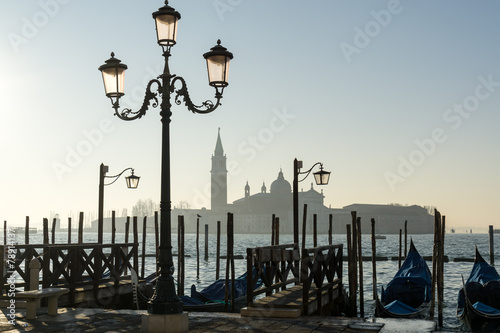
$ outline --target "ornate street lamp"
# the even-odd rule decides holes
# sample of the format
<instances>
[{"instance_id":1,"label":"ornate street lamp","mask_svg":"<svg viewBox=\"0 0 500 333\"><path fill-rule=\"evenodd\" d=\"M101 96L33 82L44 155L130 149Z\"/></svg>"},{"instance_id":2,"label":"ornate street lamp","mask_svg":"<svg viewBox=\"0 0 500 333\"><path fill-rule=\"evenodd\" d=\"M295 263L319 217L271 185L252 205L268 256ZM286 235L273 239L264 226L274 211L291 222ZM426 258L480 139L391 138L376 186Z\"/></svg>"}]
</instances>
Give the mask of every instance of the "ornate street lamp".
<instances>
[{"instance_id":1,"label":"ornate street lamp","mask_svg":"<svg viewBox=\"0 0 500 333\"><path fill-rule=\"evenodd\" d=\"M101 244L103 243L103 213L104 191L104 187L112 184L118 180L123 173L129 170L131 171L131 175L125 177L126 183L128 188L133 189L137 189L140 177L134 175L134 168L127 168L118 174L114 176L105 176L109 168L105 165L101 163L100 167L99 180L99 196L98 219L98 243ZM105 179L113 179L110 183L105 184Z\"/></svg>"},{"instance_id":2,"label":"ornate street lamp","mask_svg":"<svg viewBox=\"0 0 500 333\"><path fill-rule=\"evenodd\" d=\"M171 113L171 94L175 95L174 100L178 106L183 102L191 112L204 114L212 112L220 105L224 88L228 85L228 74L230 61L233 57L232 53L222 46L220 41L208 52L203 55L206 60L209 80L209 85L215 88L215 103L209 100L197 105L193 104L189 95L185 80L179 76L171 74L168 63L171 47L176 44L177 30L177 23L182 16L169 5L167 0L164 6L152 14L156 22L157 42L162 47L165 60L164 72L157 78L150 81L147 86L143 105L137 112L126 108L120 111L119 100L124 94L124 74L127 66L123 64L111 54L111 58L99 68L102 72L106 95L110 98L116 115L121 119L129 121L140 118L145 114L149 107L161 106L162 140L161 192L160 211L161 230L160 239L160 252L158 262L160 268L154 295L148 303L148 313L153 314L182 314L182 303L176 293L173 275L173 268L171 237L171 209L170 176L170 147L169 128ZM157 97L162 97L160 105ZM156 90L151 89L155 86Z\"/></svg>"},{"instance_id":3,"label":"ornate street lamp","mask_svg":"<svg viewBox=\"0 0 500 333\"><path fill-rule=\"evenodd\" d=\"M315 180L317 185L327 185L329 181L330 173L332 172L324 171L323 168L323 164L320 162L315 163L309 170L302 172L300 170L302 167L302 161L298 161L295 157L294 162L293 196L293 225L294 239L294 243L299 243L299 233L298 210L299 206L298 201L298 183L306 179L309 175L315 166L320 165L320 171L313 173ZM299 175L303 175L304 174L306 175L300 180L298 179Z\"/></svg>"}]
</instances>

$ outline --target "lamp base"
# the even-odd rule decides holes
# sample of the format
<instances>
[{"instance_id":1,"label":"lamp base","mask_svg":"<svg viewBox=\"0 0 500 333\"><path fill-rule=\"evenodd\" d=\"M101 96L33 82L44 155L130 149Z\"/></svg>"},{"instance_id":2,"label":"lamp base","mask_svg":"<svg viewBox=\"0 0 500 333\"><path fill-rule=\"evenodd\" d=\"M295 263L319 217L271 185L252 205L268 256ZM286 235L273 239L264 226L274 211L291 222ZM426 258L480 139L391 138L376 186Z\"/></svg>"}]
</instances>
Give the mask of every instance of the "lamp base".
<instances>
[{"instance_id":1,"label":"lamp base","mask_svg":"<svg viewBox=\"0 0 500 333\"><path fill-rule=\"evenodd\" d=\"M184 333L189 331L188 317L188 313L176 314L154 314L148 313L142 315L142 333L161 333L165 332L174 333Z\"/></svg>"},{"instance_id":2,"label":"lamp base","mask_svg":"<svg viewBox=\"0 0 500 333\"><path fill-rule=\"evenodd\" d=\"M147 304L147 310L149 314L182 314L183 312L183 303L179 301L168 302L152 301L150 300Z\"/></svg>"}]
</instances>

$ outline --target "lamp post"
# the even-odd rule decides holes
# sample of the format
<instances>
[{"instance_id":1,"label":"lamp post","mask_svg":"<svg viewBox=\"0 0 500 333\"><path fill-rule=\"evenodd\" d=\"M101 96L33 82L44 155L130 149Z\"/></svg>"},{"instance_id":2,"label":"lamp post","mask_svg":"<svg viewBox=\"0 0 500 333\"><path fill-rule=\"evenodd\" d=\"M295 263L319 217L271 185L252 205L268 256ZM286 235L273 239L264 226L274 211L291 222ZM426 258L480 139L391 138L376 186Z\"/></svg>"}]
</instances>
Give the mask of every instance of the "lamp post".
<instances>
[{"instance_id":1,"label":"lamp post","mask_svg":"<svg viewBox=\"0 0 500 333\"><path fill-rule=\"evenodd\" d=\"M182 314L182 303L176 293L173 275L174 268L173 264L171 238L170 147L169 128L171 114L171 94L175 94L174 102L179 106L183 101L190 112L206 114L214 111L220 104L224 88L228 85L228 79L229 65L233 55L224 48L219 39L216 45L203 55L206 60L209 81L209 85L215 88L215 103L209 100L197 105L193 104L189 95L185 80L181 77L171 73L169 67L170 50L176 43L178 21L182 16L165 2L165 6L152 14L156 22L157 42L162 48L165 61L163 73L156 79L151 80L147 85L144 102L140 110L134 111L126 108L119 112L119 100L124 94L124 74L127 66L111 54L111 58L107 60L105 64L98 68L102 72L106 95L110 98L116 115L121 119L129 121L141 118L146 112L150 105L156 108L159 104L161 108L160 112L162 127L161 175L160 222L161 226L160 239L160 252L158 260L159 273L154 294L148 304L148 314ZM156 91L152 90L153 85L156 86ZM161 96L161 105L157 100Z\"/></svg>"},{"instance_id":2,"label":"lamp post","mask_svg":"<svg viewBox=\"0 0 500 333\"><path fill-rule=\"evenodd\" d=\"M294 239L294 243L299 243L299 231L298 212L299 208L298 203L298 183L306 179L311 172L315 166L320 165L320 171L313 173L317 185L327 185L329 181L330 173L332 172L324 171L323 168L323 164L320 162L315 163L309 170L302 172L299 170L303 167L302 165L302 161L298 161L295 157L293 169L294 170L293 187L293 225ZM304 178L300 180L298 179L299 175L302 175L305 174Z\"/></svg>"},{"instance_id":3,"label":"lamp post","mask_svg":"<svg viewBox=\"0 0 500 333\"><path fill-rule=\"evenodd\" d=\"M126 171L131 170L131 175L126 177L125 176L126 183L128 188L134 189L138 187L140 177L134 175L134 168L127 168L125 169L117 175L113 176L105 176L109 168L105 165L101 163L100 167L99 178L99 194L98 217L98 243L101 244L103 243L103 214L104 192L104 186L110 185L117 181L122 174ZM105 179L107 178L114 179L109 183L105 185Z\"/></svg>"}]
</instances>

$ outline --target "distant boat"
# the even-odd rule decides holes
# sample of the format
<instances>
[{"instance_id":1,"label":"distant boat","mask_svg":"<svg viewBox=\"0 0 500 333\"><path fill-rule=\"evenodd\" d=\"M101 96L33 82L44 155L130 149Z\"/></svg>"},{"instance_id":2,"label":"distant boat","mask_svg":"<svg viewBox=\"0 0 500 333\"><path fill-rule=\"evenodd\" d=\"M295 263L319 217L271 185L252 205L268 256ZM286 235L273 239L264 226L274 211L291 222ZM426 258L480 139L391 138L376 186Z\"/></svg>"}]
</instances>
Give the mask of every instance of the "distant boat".
<instances>
[{"instance_id":1,"label":"distant boat","mask_svg":"<svg viewBox=\"0 0 500 333\"><path fill-rule=\"evenodd\" d=\"M451 233L455 233L455 229L451 229Z\"/></svg>"},{"instance_id":2,"label":"distant boat","mask_svg":"<svg viewBox=\"0 0 500 333\"><path fill-rule=\"evenodd\" d=\"M375 239L386 239L386 236L384 235L375 235Z\"/></svg>"},{"instance_id":3,"label":"distant boat","mask_svg":"<svg viewBox=\"0 0 500 333\"><path fill-rule=\"evenodd\" d=\"M24 228L26 227L14 227L13 229L15 233L22 233L24 234L26 229ZM37 228L35 227L30 227L29 230L29 234L37 234Z\"/></svg>"}]
</instances>

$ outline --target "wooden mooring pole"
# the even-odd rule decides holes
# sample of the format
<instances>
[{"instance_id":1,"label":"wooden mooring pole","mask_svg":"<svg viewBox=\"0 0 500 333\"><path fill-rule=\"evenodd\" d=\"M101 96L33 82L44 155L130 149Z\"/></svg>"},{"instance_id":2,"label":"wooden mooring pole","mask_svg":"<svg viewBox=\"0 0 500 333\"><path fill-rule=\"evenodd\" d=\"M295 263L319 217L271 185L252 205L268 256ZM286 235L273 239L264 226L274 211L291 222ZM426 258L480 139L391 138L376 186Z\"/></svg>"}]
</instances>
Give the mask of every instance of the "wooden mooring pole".
<instances>
[{"instance_id":1,"label":"wooden mooring pole","mask_svg":"<svg viewBox=\"0 0 500 333\"><path fill-rule=\"evenodd\" d=\"M208 243L209 243L208 239L209 229L209 225L207 224L205 224L205 235L204 254L204 260L207 261L208 261L208 247L209 249Z\"/></svg>"},{"instance_id":2,"label":"wooden mooring pole","mask_svg":"<svg viewBox=\"0 0 500 333\"><path fill-rule=\"evenodd\" d=\"M307 216L307 204L304 204L303 215L302 234L302 241L301 254L305 248L306 240L306 234Z\"/></svg>"},{"instance_id":3,"label":"wooden mooring pole","mask_svg":"<svg viewBox=\"0 0 500 333\"><path fill-rule=\"evenodd\" d=\"M354 278L356 270L356 266L353 260L353 249L352 238L351 225L346 223L347 248L348 268L348 276L349 298L349 311L351 316L357 316L356 307L356 290L354 286Z\"/></svg>"},{"instance_id":4,"label":"wooden mooring pole","mask_svg":"<svg viewBox=\"0 0 500 333\"><path fill-rule=\"evenodd\" d=\"M180 296L184 295L184 290L185 270L184 241L184 216L179 214L178 219L178 295Z\"/></svg>"},{"instance_id":5,"label":"wooden mooring pole","mask_svg":"<svg viewBox=\"0 0 500 333\"><path fill-rule=\"evenodd\" d=\"M279 245L280 243L280 239L279 241L280 235L280 221L279 217L277 217L275 218L275 222L274 241L274 245Z\"/></svg>"},{"instance_id":6,"label":"wooden mooring pole","mask_svg":"<svg viewBox=\"0 0 500 333\"><path fill-rule=\"evenodd\" d=\"M373 295L373 300L376 300L377 296L377 288L376 267L376 247L375 226L375 220L373 217L371 220L371 235L372 255L372 275Z\"/></svg>"},{"instance_id":7,"label":"wooden mooring pole","mask_svg":"<svg viewBox=\"0 0 500 333\"><path fill-rule=\"evenodd\" d=\"M220 249L221 243L220 245L221 239L221 221L217 221L217 240L216 259L216 275L215 279L218 280L220 276Z\"/></svg>"},{"instance_id":8,"label":"wooden mooring pole","mask_svg":"<svg viewBox=\"0 0 500 333\"><path fill-rule=\"evenodd\" d=\"M313 246L316 247L318 246L317 237L317 214L313 214Z\"/></svg>"},{"instance_id":9,"label":"wooden mooring pole","mask_svg":"<svg viewBox=\"0 0 500 333\"><path fill-rule=\"evenodd\" d=\"M490 265L494 265L494 238L493 225L489 225L489 249L490 261Z\"/></svg>"},{"instance_id":10,"label":"wooden mooring pole","mask_svg":"<svg viewBox=\"0 0 500 333\"><path fill-rule=\"evenodd\" d=\"M401 268L402 254L402 229L400 229L399 232L399 247L398 264L398 268Z\"/></svg>"},{"instance_id":11,"label":"wooden mooring pole","mask_svg":"<svg viewBox=\"0 0 500 333\"><path fill-rule=\"evenodd\" d=\"M28 245L29 243L29 216L26 216L25 229L25 244Z\"/></svg>"},{"instance_id":12,"label":"wooden mooring pole","mask_svg":"<svg viewBox=\"0 0 500 333\"><path fill-rule=\"evenodd\" d=\"M145 262L146 248L146 244L147 224L147 216L144 216L143 221L142 241L142 246L141 265L141 277L145 278Z\"/></svg>"},{"instance_id":13,"label":"wooden mooring pole","mask_svg":"<svg viewBox=\"0 0 500 333\"><path fill-rule=\"evenodd\" d=\"M363 270L362 249L362 244L361 239L362 241L361 232L361 218L357 216L356 224L357 222L357 232L358 232L357 236L359 264L359 286L360 308L360 317L364 318L364 298L363 277Z\"/></svg>"},{"instance_id":14,"label":"wooden mooring pole","mask_svg":"<svg viewBox=\"0 0 500 333\"><path fill-rule=\"evenodd\" d=\"M71 244L71 232L72 227L71 223L72 225L71 217L68 217L68 244Z\"/></svg>"},{"instance_id":15,"label":"wooden mooring pole","mask_svg":"<svg viewBox=\"0 0 500 333\"><path fill-rule=\"evenodd\" d=\"M234 312L235 306L234 302L235 288L235 279L234 256L234 231L233 214L228 212L227 223L227 245L226 268L226 272L225 295L225 311L228 311L229 304L231 304L231 312ZM229 292L229 285L231 285L231 292ZM229 300L229 294L231 295ZM229 282L231 278L231 283Z\"/></svg>"},{"instance_id":16,"label":"wooden mooring pole","mask_svg":"<svg viewBox=\"0 0 500 333\"><path fill-rule=\"evenodd\" d=\"M83 228L84 218L84 214L85 213L81 212L79 214L79 218L78 235L78 244L83 244Z\"/></svg>"},{"instance_id":17,"label":"wooden mooring pole","mask_svg":"<svg viewBox=\"0 0 500 333\"><path fill-rule=\"evenodd\" d=\"M332 245L333 243L332 237L333 233L333 214L329 214L329 224L328 239L329 245Z\"/></svg>"},{"instance_id":18,"label":"wooden mooring pole","mask_svg":"<svg viewBox=\"0 0 500 333\"><path fill-rule=\"evenodd\" d=\"M358 252L357 247L358 249L357 240L357 222L356 224L357 217L357 213L358 212L355 211L351 212L352 220L352 246L353 258L352 256L353 264L353 270L352 275L353 273L354 291L354 315L357 316L357 303L358 281L358 271L357 267L358 259Z\"/></svg>"},{"instance_id":19,"label":"wooden mooring pole","mask_svg":"<svg viewBox=\"0 0 500 333\"><path fill-rule=\"evenodd\" d=\"M275 214L272 214L271 232L271 246L274 246L275 244L275 222L276 224L275 220L276 218Z\"/></svg>"},{"instance_id":20,"label":"wooden mooring pole","mask_svg":"<svg viewBox=\"0 0 500 333\"><path fill-rule=\"evenodd\" d=\"M159 268L158 264L159 260L159 232L160 234L159 227L159 215L157 211L155 211L155 240L156 258L156 271L158 274Z\"/></svg>"},{"instance_id":21,"label":"wooden mooring pole","mask_svg":"<svg viewBox=\"0 0 500 333\"><path fill-rule=\"evenodd\" d=\"M111 223L112 221L111 230L111 244L115 244L116 240L116 214L114 210L113 209L112 214Z\"/></svg>"},{"instance_id":22,"label":"wooden mooring pole","mask_svg":"<svg viewBox=\"0 0 500 333\"><path fill-rule=\"evenodd\" d=\"M196 245L197 263L197 274L196 276L198 280L199 278L199 274L200 268L199 257L199 217L197 217L196 228Z\"/></svg>"}]
</instances>

